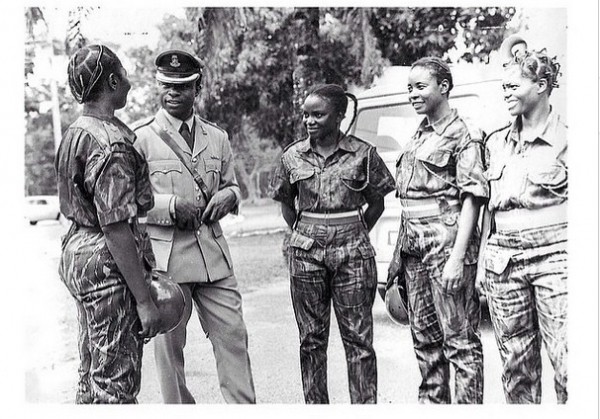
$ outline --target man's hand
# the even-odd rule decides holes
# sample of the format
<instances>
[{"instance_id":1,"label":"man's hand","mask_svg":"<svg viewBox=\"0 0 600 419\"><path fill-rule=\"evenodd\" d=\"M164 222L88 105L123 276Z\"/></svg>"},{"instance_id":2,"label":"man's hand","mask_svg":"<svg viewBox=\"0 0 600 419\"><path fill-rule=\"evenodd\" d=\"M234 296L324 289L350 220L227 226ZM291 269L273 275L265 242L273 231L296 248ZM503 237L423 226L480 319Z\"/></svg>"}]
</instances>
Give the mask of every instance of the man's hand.
<instances>
[{"instance_id":1,"label":"man's hand","mask_svg":"<svg viewBox=\"0 0 600 419\"><path fill-rule=\"evenodd\" d=\"M187 200L184 198L178 196L175 202L175 225L179 228L183 230L193 230L197 229L200 225L197 209L192 201Z\"/></svg>"},{"instance_id":2,"label":"man's hand","mask_svg":"<svg viewBox=\"0 0 600 419\"><path fill-rule=\"evenodd\" d=\"M237 200L235 194L230 189L224 189L219 191L212 197L202 215L202 222L208 224L214 223L222 218L234 209Z\"/></svg>"}]
</instances>

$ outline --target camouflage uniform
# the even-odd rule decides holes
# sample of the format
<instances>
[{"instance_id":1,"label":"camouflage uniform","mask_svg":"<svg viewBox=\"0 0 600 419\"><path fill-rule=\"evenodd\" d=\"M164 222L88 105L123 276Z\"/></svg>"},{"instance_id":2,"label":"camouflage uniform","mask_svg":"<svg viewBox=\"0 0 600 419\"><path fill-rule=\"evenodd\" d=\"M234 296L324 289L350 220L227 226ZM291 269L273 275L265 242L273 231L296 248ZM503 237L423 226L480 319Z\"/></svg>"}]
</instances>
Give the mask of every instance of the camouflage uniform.
<instances>
[{"instance_id":1,"label":"camouflage uniform","mask_svg":"<svg viewBox=\"0 0 600 419\"><path fill-rule=\"evenodd\" d=\"M134 299L107 246L101 227L128 219L137 245L138 255L145 268L146 280L150 281L154 259L149 238L138 226L137 219L153 206L153 197L150 186L148 168L145 162L132 146L135 136L118 118L104 120L82 115L66 131L57 154L56 165L61 211L73 224L62 242L62 255L59 267L60 277L75 299L78 311L80 365L76 403L135 403L140 387L143 340L137 335L141 330Z\"/></svg>"},{"instance_id":2,"label":"camouflage uniform","mask_svg":"<svg viewBox=\"0 0 600 419\"><path fill-rule=\"evenodd\" d=\"M457 403L481 403L483 396L483 360L482 347L478 330L480 314L479 298L474 286L480 232L475 232L470 239L464 262L462 291L455 294L445 293L441 282L442 272L452 250L457 235L461 204L450 205L468 193L477 198L488 198L488 187L483 175L482 136L480 131L469 127L454 109L450 114L433 124L424 119L406 148L398 158L396 178L397 196L403 200L436 200L436 212L424 217L412 217L403 209L399 237L394 257L402 260L401 280L406 281L410 322L414 347L422 377L419 389L419 401L423 403L451 403L450 364L455 367L455 395Z\"/></svg>"},{"instance_id":3,"label":"camouflage uniform","mask_svg":"<svg viewBox=\"0 0 600 419\"><path fill-rule=\"evenodd\" d=\"M484 254L486 277L484 284L492 321L503 364L502 378L506 400L510 403L541 403L541 341L543 340L555 372L555 387L558 403L564 403L567 399L567 250L567 228L566 211L568 178L567 159L567 130L557 114L550 112L544 131L533 140L519 139L521 119L517 118L514 123L491 134L486 141L486 160L488 168L485 174L490 183L490 195L489 208L495 220ZM536 214L531 222L519 225L509 223L499 224L499 217L525 213ZM557 211L565 216L558 218L554 215Z\"/></svg>"},{"instance_id":4,"label":"camouflage uniform","mask_svg":"<svg viewBox=\"0 0 600 419\"><path fill-rule=\"evenodd\" d=\"M362 218L357 217L356 222L338 225L303 222L302 211L318 213L337 213L355 210L377 198L383 197L393 189L393 178L373 146L353 136L345 136L339 141L337 149L331 156L324 158L314 151L308 139L294 143L285 151L271 179L270 196L298 210L300 217L290 239L289 262L292 301L300 335L300 359L305 403L328 403L327 374L327 347L329 335L331 302L332 301L346 353L351 401L355 403L375 403L377 398L377 376L376 357L373 347L373 328L372 311L377 283L374 251Z\"/></svg>"}]
</instances>

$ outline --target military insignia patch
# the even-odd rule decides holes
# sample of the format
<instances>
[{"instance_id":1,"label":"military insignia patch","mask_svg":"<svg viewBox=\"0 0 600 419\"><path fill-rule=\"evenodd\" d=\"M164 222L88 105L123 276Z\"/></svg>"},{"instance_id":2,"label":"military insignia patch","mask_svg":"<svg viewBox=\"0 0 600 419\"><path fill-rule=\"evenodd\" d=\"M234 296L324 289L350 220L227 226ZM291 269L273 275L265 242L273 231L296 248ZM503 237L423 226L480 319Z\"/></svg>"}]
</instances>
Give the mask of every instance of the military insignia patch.
<instances>
[{"instance_id":1,"label":"military insignia patch","mask_svg":"<svg viewBox=\"0 0 600 419\"><path fill-rule=\"evenodd\" d=\"M171 57L171 59L170 66L173 67L177 68L178 67L181 65L178 59L177 55L173 54Z\"/></svg>"}]
</instances>

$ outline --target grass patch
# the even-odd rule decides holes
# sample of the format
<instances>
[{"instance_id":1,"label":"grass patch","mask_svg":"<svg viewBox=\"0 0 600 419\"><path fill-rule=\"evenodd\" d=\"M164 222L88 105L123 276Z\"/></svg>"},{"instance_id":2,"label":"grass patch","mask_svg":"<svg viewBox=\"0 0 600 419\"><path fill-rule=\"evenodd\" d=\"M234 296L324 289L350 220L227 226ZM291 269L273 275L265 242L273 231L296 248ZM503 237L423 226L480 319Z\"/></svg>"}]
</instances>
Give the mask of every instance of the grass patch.
<instances>
[{"instance_id":1,"label":"grass patch","mask_svg":"<svg viewBox=\"0 0 600 419\"><path fill-rule=\"evenodd\" d=\"M245 237L229 238L228 242L232 256L234 269L241 293L242 292L254 291L274 282L288 281L288 271L282 251L282 245L284 233L260 235Z\"/></svg>"}]
</instances>

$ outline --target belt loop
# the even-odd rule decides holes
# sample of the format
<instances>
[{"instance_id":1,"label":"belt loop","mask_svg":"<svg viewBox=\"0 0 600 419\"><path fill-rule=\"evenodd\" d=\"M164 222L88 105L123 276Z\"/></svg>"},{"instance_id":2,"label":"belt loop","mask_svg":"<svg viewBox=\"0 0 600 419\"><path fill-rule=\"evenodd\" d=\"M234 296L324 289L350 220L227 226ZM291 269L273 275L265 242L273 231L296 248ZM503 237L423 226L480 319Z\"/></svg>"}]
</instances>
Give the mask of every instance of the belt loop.
<instances>
[{"instance_id":1,"label":"belt loop","mask_svg":"<svg viewBox=\"0 0 600 419\"><path fill-rule=\"evenodd\" d=\"M357 210L358 210L359 217L364 227L368 230L368 225L367 227L366 221L364 218L363 208L359 206Z\"/></svg>"},{"instance_id":2,"label":"belt loop","mask_svg":"<svg viewBox=\"0 0 600 419\"><path fill-rule=\"evenodd\" d=\"M301 216L301 212L300 209L297 213L295 220L292 226L292 231L296 230L297 226Z\"/></svg>"}]
</instances>

